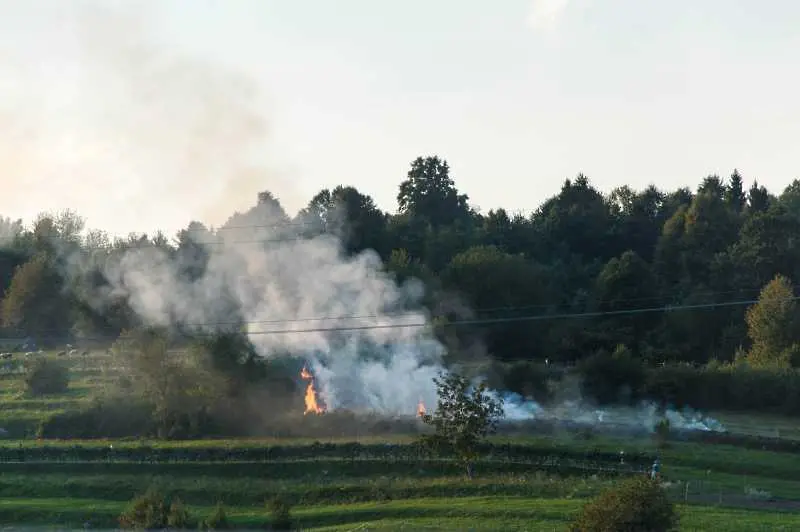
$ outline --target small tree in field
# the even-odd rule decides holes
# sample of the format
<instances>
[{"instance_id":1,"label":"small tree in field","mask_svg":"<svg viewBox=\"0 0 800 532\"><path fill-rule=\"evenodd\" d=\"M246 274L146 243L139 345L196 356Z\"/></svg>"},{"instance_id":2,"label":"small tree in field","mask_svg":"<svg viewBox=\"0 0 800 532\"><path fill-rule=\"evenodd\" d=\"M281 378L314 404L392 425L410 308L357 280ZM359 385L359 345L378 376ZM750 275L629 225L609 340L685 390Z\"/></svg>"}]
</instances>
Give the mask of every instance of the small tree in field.
<instances>
[{"instance_id":1,"label":"small tree in field","mask_svg":"<svg viewBox=\"0 0 800 532\"><path fill-rule=\"evenodd\" d=\"M65 393L67 391L69 383L69 370L66 365L58 361L44 358L39 358L26 365L25 386L27 393L33 396L38 396Z\"/></svg>"},{"instance_id":2,"label":"small tree in field","mask_svg":"<svg viewBox=\"0 0 800 532\"><path fill-rule=\"evenodd\" d=\"M479 446L486 436L495 431L497 423L503 414L502 401L488 394L485 383L472 387L466 378L452 373L433 380L437 386L438 403L434 413L422 415L423 422L434 428L435 434L423 436L423 443L434 448L447 448L455 453L465 466L468 477L472 479L474 462L479 457Z\"/></svg>"}]
</instances>

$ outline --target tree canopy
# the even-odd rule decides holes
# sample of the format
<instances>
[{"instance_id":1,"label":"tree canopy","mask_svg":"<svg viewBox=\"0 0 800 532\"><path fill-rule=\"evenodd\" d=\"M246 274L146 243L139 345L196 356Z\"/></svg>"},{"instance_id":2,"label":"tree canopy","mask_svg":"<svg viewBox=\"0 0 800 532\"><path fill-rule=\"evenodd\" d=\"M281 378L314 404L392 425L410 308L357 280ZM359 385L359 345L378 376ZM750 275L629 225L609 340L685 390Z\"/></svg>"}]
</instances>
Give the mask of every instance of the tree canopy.
<instances>
[{"instance_id":1,"label":"tree canopy","mask_svg":"<svg viewBox=\"0 0 800 532\"><path fill-rule=\"evenodd\" d=\"M481 214L457 184L457 176L443 157L425 156L414 159L404 173L398 168L397 212L384 212L367 193L346 184L320 190L297 215L286 212L277 196L268 190L253 196L253 206L215 229L193 220L172 239L161 233L114 238L100 231L87 231L77 212L45 213L28 225L0 216L0 332L5 342L67 343L79 338L115 340L121 332L143 326L123 288L136 280L108 277L123 260L133 260L138 252L157 250L164 279L183 279L188 287L214 265L211 247L232 237L266 245L286 245L294 239L332 236L342 241L341 254L354 260L366 251L381 258L382 268L400 284L417 279L425 286L424 303L441 340L451 349L448 360L457 361L479 351L484 360L507 364L549 364L566 367L622 347L636 363L648 367L680 362L696 366L745 360L752 366L793 366L797 347L794 285L800 274L800 180L789 183L783 191L771 191L734 169L727 178L714 175L699 179L696 187L666 190L650 185L639 191L625 184L608 191L598 190L584 173L565 180L558 193L520 213L498 207ZM200 344L216 370L228 372L230 393L255 373L252 350L238 336L247 326L231 305L229 336ZM191 324L180 324L182 338L194 342ZM214 295L221 301L234 296L221 290ZM238 297L251 297L244 282Z\"/></svg>"}]
</instances>

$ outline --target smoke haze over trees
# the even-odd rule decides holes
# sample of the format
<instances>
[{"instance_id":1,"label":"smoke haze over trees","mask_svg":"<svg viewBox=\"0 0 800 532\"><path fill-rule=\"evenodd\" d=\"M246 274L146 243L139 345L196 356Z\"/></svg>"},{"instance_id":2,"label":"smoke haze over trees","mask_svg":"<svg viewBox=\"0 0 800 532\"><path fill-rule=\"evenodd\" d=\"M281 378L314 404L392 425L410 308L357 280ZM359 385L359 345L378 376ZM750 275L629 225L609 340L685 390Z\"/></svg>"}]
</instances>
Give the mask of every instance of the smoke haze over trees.
<instances>
[{"instance_id":1,"label":"smoke haze over trees","mask_svg":"<svg viewBox=\"0 0 800 532\"><path fill-rule=\"evenodd\" d=\"M442 158L416 158L399 186L397 213L383 213L366 193L344 185L317 193L301 211L291 216L269 190L257 195L253 207L214 229L195 220L175 236L141 234L115 240L101 231L87 231L77 213L43 214L30 226L4 219L0 266L2 336L6 345L56 347L70 343L95 348L117 345L144 345L129 365L137 383L182 415L206 411L198 396L220 394L229 401L271 374L273 390L293 385L274 371L285 354L310 362L330 406L397 413L421 400L434 405L433 378L443 366L478 361L491 368L493 386L540 399L553 367L572 367L588 373L583 392L601 402L648 399L703 408L735 407L792 411L785 397L744 396L737 391L752 379L787 392L797 385L797 309L792 281L800 276L797 236L800 225L800 183L794 182L776 196L754 183L746 192L740 174L705 177L695 191L617 188L607 195L597 191L584 174L565 181L560 192L527 215L499 210L482 213L471 207ZM171 347L188 347L188 359L177 361L165 356ZM149 331L159 340L137 341L139 331ZM224 376L223 382L203 380L208 372ZM168 418L161 416L159 431L169 433ZM197 394L175 392L175 388L197 387ZM292 366L284 375L296 375L300 368Z\"/></svg>"}]
</instances>

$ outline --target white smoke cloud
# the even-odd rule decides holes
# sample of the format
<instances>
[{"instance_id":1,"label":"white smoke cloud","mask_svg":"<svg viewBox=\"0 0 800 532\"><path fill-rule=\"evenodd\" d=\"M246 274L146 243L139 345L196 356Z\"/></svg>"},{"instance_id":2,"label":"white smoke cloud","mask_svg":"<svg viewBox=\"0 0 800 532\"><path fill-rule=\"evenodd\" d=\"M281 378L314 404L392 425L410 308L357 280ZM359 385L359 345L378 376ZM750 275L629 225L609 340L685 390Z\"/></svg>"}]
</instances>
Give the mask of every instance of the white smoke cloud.
<instances>
[{"instance_id":1,"label":"white smoke cloud","mask_svg":"<svg viewBox=\"0 0 800 532\"><path fill-rule=\"evenodd\" d=\"M260 188L287 191L286 184L265 168L264 156L269 146L267 117L259 88L245 75L164 46L156 41L154 20L144 4L79 1L37 8L15 7L30 22L32 37L9 42L0 55L0 163L3 182L0 209L9 215L29 217L31 212L76 208L93 226L101 219L106 228L117 233L178 228L194 217L219 225L235 209L244 208Z\"/></svg>"},{"instance_id":2,"label":"white smoke cloud","mask_svg":"<svg viewBox=\"0 0 800 532\"><path fill-rule=\"evenodd\" d=\"M569 0L532 0L529 9L527 20L528 26L535 30L546 32L555 31L569 5Z\"/></svg>"},{"instance_id":3,"label":"white smoke cloud","mask_svg":"<svg viewBox=\"0 0 800 532\"><path fill-rule=\"evenodd\" d=\"M180 272L181 264L157 248L133 249L105 267L105 274L113 288L111 293L99 294L100 300L114 294L126 298L134 311L148 324L166 326L178 323L193 325L207 333L228 329L238 316L257 351L266 358L288 354L308 360L325 403L330 409L345 408L390 414L414 415L418 400L434 405L436 397L433 379L442 369L440 362L443 349L428 328L428 317L419 302L423 292L417 282L399 286L384 270L376 253L367 251L353 257L343 255L341 241L329 235L301 238L297 226L288 225L268 204L260 204L243 215L235 216L215 233L203 236L210 259L202 276L190 283Z\"/></svg>"},{"instance_id":4,"label":"white smoke cloud","mask_svg":"<svg viewBox=\"0 0 800 532\"><path fill-rule=\"evenodd\" d=\"M15 237L21 233L23 229L23 226L21 220L14 220L0 215L0 247L7 245L13 241Z\"/></svg>"},{"instance_id":5,"label":"white smoke cloud","mask_svg":"<svg viewBox=\"0 0 800 532\"><path fill-rule=\"evenodd\" d=\"M653 432L658 422L664 418L668 419L671 429L689 431L724 432L725 428L718 420L688 408L681 410L667 409L661 414L657 405L651 402L644 402L634 407L619 406L599 408L587 404L579 400L565 400L545 407L533 401L528 401L515 393L499 394L504 402L506 417L509 421L520 421L537 420L581 425L599 429L623 428Z\"/></svg>"}]
</instances>

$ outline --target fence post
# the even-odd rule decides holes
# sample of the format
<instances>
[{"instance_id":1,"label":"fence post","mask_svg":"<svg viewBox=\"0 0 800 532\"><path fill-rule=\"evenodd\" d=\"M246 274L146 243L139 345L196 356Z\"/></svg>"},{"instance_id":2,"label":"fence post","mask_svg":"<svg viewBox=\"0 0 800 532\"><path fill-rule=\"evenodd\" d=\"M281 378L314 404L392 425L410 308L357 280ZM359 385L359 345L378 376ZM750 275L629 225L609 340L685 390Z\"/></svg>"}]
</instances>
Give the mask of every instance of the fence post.
<instances>
[{"instance_id":1,"label":"fence post","mask_svg":"<svg viewBox=\"0 0 800 532\"><path fill-rule=\"evenodd\" d=\"M687 480L685 485L684 502L688 502L689 487L690 481Z\"/></svg>"}]
</instances>

